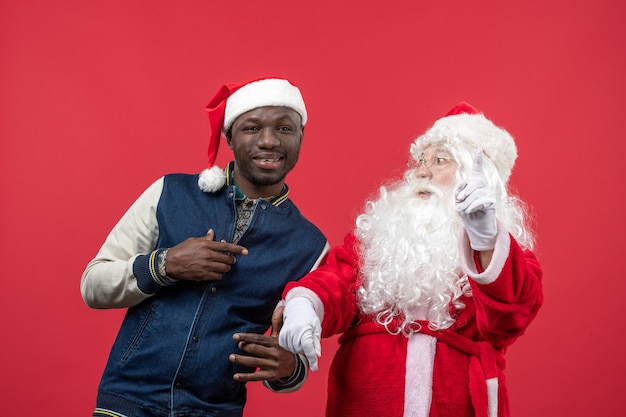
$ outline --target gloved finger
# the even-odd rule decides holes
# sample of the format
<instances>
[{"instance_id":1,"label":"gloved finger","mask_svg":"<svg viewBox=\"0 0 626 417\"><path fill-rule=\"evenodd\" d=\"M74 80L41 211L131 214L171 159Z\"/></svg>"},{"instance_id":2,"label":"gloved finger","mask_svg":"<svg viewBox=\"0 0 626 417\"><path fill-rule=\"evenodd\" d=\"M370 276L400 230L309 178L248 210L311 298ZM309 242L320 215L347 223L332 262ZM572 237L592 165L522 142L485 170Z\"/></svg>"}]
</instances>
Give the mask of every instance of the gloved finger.
<instances>
[{"instance_id":1,"label":"gloved finger","mask_svg":"<svg viewBox=\"0 0 626 417\"><path fill-rule=\"evenodd\" d=\"M477 198L470 200L466 200L464 203L457 206L457 211L461 205L464 213L474 213L480 211L485 211L494 207L495 207L495 200L489 195L484 195Z\"/></svg>"},{"instance_id":2,"label":"gloved finger","mask_svg":"<svg viewBox=\"0 0 626 417\"><path fill-rule=\"evenodd\" d=\"M292 340L291 333L288 329L284 328L281 331L278 336L279 342L279 346L280 346L285 349L293 352L293 345Z\"/></svg>"},{"instance_id":3,"label":"gloved finger","mask_svg":"<svg viewBox=\"0 0 626 417\"><path fill-rule=\"evenodd\" d=\"M469 192L464 192L465 195L460 195L456 198L455 203L455 207L458 212L469 212L468 209L475 201L479 200L489 193L487 189L481 188L472 188L471 190L467 190L468 186L465 190Z\"/></svg>"},{"instance_id":4,"label":"gloved finger","mask_svg":"<svg viewBox=\"0 0 626 417\"><path fill-rule=\"evenodd\" d=\"M314 332L314 344L316 355L321 358L321 327L317 326Z\"/></svg>"},{"instance_id":5,"label":"gloved finger","mask_svg":"<svg viewBox=\"0 0 626 417\"><path fill-rule=\"evenodd\" d=\"M310 366L311 370L316 371L317 371L318 367L318 357L315 353L308 350L305 350L304 354L308 361Z\"/></svg>"},{"instance_id":6,"label":"gloved finger","mask_svg":"<svg viewBox=\"0 0 626 417\"><path fill-rule=\"evenodd\" d=\"M463 201L469 198L474 194L487 186L484 177L476 178L472 176L470 182L462 184L463 185L462 189L460 186L456 188L455 195L455 201L459 202Z\"/></svg>"},{"instance_id":7,"label":"gloved finger","mask_svg":"<svg viewBox=\"0 0 626 417\"><path fill-rule=\"evenodd\" d=\"M318 353L316 348L312 345L305 345L304 348L304 357L305 355L308 362L309 360L309 367L310 367L312 371L317 371L317 361L320 356Z\"/></svg>"},{"instance_id":8,"label":"gloved finger","mask_svg":"<svg viewBox=\"0 0 626 417\"><path fill-rule=\"evenodd\" d=\"M318 360L315 356L311 358L307 357L307 361L309 362L309 366L312 371L317 371L318 369Z\"/></svg>"},{"instance_id":9,"label":"gloved finger","mask_svg":"<svg viewBox=\"0 0 626 417\"><path fill-rule=\"evenodd\" d=\"M321 356L321 351L319 339L315 338L310 332L309 334L303 337L302 343L303 353L307 359L311 368L313 371L317 370L318 357Z\"/></svg>"},{"instance_id":10,"label":"gloved finger","mask_svg":"<svg viewBox=\"0 0 626 417\"><path fill-rule=\"evenodd\" d=\"M483 178L484 176L483 168L484 158L484 154L482 149L478 149L474 157L473 162L472 174L472 178Z\"/></svg>"},{"instance_id":11,"label":"gloved finger","mask_svg":"<svg viewBox=\"0 0 626 417\"><path fill-rule=\"evenodd\" d=\"M455 192L455 200L456 202L460 202L464 200L466 198L467 194L465 191L468 186L468 182L463 182L456 187Z\"/></svg>"},{"instance_id":12,"label":"gloved finger","mask_svg":"<svg viewBox=\"0 0 626 417\"><path fill-rule=\"evenodd\" d=\"M485 175L483 169L484 155L482 149L479 149L474 156L471 176L469 182L462 184L456 189L455 196L456 201L459 202L464 200L479 189L485 187L486 183Z\"/></svg>"}]
</instances>

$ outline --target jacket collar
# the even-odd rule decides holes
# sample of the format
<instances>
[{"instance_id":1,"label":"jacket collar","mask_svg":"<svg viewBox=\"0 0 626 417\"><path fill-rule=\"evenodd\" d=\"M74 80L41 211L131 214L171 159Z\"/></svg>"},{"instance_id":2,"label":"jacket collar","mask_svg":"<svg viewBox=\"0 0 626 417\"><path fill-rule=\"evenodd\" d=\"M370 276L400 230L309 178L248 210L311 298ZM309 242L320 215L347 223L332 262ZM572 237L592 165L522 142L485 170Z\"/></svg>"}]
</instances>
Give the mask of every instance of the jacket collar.
<instances>
[{"instance_id":1,"label":"jacket collar","mask_svg":"<svg viewBox=\"0 0 626 417\"><path fill-rule=\"evenodd\" d=\"M246 197L239 187L235 183L233 174L234 168L234 161L230 161L225 171L226 179L226 186L234 186L235 190L235 195L236 199L245 199ZM281 192L277 195L266 199L269 203L275 206L279 205L288 199L289 192L289 188L285 183Z\"/></svg>"}]
</instances>

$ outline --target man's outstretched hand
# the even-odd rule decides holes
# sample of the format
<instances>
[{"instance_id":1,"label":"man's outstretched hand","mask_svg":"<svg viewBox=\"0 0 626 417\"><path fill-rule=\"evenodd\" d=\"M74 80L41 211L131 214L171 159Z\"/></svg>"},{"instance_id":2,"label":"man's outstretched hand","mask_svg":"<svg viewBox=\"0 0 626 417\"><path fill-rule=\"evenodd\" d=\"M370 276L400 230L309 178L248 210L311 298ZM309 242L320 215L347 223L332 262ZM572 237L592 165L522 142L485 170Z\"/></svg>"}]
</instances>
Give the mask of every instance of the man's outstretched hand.
<instances>
[{"instance_id":1,"label":"man's outstretched hand","mask_svg":"<svg viewBox=\"0 0 626 417\"><path fill-rule=\"evenodd\" d=\"M237 333L233 335L233 339L239 342L238 347L248 355L234 354L230 355L229 360L234 363L248 367L257 368L256 372L248 373L238 373L234 374L234 379L241 382L272 380L276 380L289 377L293 374L296 364L296 359L294 354L284 349L279 346L277 336L266 336L258 334L248 333Z\"/></svg>"}]
</instances>

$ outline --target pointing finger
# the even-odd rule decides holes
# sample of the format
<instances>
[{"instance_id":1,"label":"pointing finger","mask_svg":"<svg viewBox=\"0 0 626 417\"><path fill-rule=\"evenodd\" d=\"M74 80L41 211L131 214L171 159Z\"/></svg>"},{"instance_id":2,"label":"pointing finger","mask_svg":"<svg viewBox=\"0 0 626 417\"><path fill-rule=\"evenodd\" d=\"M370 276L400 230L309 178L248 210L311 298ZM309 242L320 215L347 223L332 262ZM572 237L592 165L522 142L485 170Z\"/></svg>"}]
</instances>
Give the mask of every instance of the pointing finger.
<instances>
[{"instance_id":1,"label":"pointing finger","mask_svg":"<svg viewBox=\"0 0 626 417\"><path fill-rule=\"evenodd\" d=\"M473 177L482 176L483 168L484 154L482 149L478 149L478 150L475 155L473 161Z\"/></svg>"},{"instance_id":2,"label":"pointing finger","mask_svg":"<svg viewBox=\"0 0 626 417\"><path fill-rule=\"evenodd\" d=\"M238 245L226 242L225 240L221 240L216 246L212 246L211 249L219 252L223 252L229 254L234 254L247 255L248 251L245 247ZM207 233L203 238L210 242L214 242L215 235L215 231L213 229L209 229Z\"/></svg>"}]
</instances>

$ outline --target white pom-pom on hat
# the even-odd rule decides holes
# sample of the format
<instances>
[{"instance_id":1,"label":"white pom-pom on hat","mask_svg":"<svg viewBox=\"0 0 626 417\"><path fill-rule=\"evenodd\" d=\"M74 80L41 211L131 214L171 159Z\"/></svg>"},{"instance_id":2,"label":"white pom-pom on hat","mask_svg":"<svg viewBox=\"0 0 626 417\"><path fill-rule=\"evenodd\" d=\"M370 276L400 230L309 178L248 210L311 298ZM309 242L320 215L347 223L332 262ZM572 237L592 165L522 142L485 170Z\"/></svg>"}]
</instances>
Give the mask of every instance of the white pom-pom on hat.
<instances>
[{"instance_id":1,"label":"white pom-pom on hat","mask_svg":"<svg viewBox=\"0 0 626 417\"><path fill-rule=\"evenodd\" d=\"M225 183L225 173L223 169L216 165L213 166L202 171L199 176L198 183L201 190L205 192L213 192L217 191L223 187Z\"/></svg>"},{"instance_id":2,"label":"white pom-pom on hat","mask_svg":"<svg viewBox=\"0 0 626 417\"><path fill-rule=\"evenodd\" d=\"M199 187L205 192L216 192L225 185L225 174L223 170L214 165L217 155L221 138L240 115L256 108L268 106L282 106L291 108L300 114L303 127L307 121L307 114L305 104L299 89L293 85L286 79L265 77L242 83L224 84L206 107L210 123L211 131L208 148L208 168L201 172L198 182Z\"/></svg>"}]
</instances>

